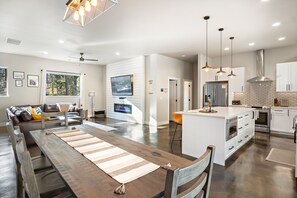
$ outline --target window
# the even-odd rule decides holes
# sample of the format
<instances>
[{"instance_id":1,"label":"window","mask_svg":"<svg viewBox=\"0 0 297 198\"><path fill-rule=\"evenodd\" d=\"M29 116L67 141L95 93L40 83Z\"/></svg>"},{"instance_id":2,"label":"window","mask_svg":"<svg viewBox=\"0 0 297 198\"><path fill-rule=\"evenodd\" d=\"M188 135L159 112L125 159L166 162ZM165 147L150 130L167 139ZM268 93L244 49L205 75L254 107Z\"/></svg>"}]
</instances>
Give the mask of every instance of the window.
<instances>
[{"instance_id":1,"label":"window","mask_svg":"<svg viewBox=\"0 0 297 198\"><path fill-rule=\"evenodd\" d=\"M8 92L7 90L8 86L7 77L7 68L0 67L0 96L8 96Z\"/></svg>"},{"instance_id":2,"label":"window","mask_svg":"<svg viewBox=\"0 0 297 198\"><path fill-rule=\"evenodd\" d=\"M80 75L78 74L65 73L51 72L47 72L46 75L46 96L79 96L80 94Z\"/></svg>"}]
</instances>

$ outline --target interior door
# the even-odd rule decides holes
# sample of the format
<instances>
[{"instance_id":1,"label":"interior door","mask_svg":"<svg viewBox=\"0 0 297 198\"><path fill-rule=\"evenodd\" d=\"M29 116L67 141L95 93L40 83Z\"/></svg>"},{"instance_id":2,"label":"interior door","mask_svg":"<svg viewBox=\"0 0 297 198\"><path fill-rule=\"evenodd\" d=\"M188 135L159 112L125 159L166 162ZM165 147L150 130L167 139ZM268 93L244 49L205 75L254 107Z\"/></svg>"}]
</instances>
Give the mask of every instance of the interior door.
<instances>
[{"instance_id":1,"label":"interior door","mask_svg":"<svg viewBox=\"0 0 297 198\"><path fill-rule=\"evenodd\" d=\"M169 117L172 122L173 120L172 113L177 111L177 102L178 104L177 95L178 84L177 80L174 80L170 79L169 84L169 104L170 102L169 107Z\"/></svg>"},{"instance_id":2,"label":"interior door","mask_svg":"<svg viewBox=\"0 0 297 198\"><path fill-rule=\"evenodd\" d=\"M190 81L184 81L184 94L183 101L184 99L183 105L184 103L183 107L184 105L184 111L187 111L192 109L192 82Z\"/></svg>"}]
</instances>

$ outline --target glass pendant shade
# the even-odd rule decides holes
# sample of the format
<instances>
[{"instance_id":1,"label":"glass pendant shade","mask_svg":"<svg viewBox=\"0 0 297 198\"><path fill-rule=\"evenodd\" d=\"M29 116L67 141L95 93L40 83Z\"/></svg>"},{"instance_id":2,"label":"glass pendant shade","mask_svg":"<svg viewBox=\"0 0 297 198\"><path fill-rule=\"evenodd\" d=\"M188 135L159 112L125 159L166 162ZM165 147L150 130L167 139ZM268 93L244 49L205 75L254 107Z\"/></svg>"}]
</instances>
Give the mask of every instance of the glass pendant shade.
<instances>
[{"instance_id":1,"label":"glass pendant shade","mask_svg":"<svg viewBox=\"0 0 297 198\"><path fill-rule=\"evenodd\" d=\"M65 14L63 20L65 22L83 27L105 12L107 11L115 5L118 4L118 0L99 0L101 1L93 0L69 0L66 4L67 6Z\"/></svg>"},{"instance_id":2,"label":"glass pendant shade","mask_svg":"<svg viewBox=\"0 0 297 198\"><path fill-rule=\"evenodd\" d=\"M205 66L202 67L202 71L203 70L207 72L211 69L212 69L212 67L208 65L208 21L210 17L209 16L205 16L204 19L206 22L206 61Z\"/></svg>"},{"instance_id":3,"label":"glass pendant shade","mask_svg":"<svg viewBox=\"0 0 297 198\"><path fill-rule=\"evenodd\" d=\"M227 72L223 71L222 66L222 31L225 29L221 28L217 30L221 31L220 32L220 70L215 74L220 75L222 75L226 73Z\"/></svg>"},{"instance_id":4,"label":"glass pendant shade","mask_svg":"<svg viewBox=\"0 0 297 198\"><path fill-rule=\"evenodd\" d=\"M231 72L228 76L228 77L233 78L237 76L233 73L233 68L232 70L233 66L233 41L234 37L231 37L229 38L231 42L231 57L230 55L231 59Z\"/></svg>"}]
</instances>

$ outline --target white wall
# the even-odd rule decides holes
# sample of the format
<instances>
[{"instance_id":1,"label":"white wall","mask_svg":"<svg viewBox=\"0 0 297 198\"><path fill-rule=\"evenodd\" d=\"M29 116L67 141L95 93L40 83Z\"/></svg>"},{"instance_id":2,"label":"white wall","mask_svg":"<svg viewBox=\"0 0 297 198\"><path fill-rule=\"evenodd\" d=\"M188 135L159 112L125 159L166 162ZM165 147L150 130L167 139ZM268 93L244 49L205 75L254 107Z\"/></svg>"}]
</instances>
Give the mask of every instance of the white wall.
<instances>
[{"instance_id":1,"label":"white wall","mask_svg":"<svg viewBox=\"0 0 297 198\"><path fill-rule=\"evenodd\" d=\"M40 91L41 87L35 88L27 87L27 75L30 74L35 75L39 75L39 81L41 81L41 69L56 71L60 71L79 73L86 73L84 86L85 92L85 105L84 109L90 109L89 99L87 95L89 90L93 90L96 92L95 105L95 110L105 110L105 66L83 64L73 63L39 58L28 56L16 55L4 53L0 53L0 66L8 67L8 78L9 88L8 86L9 96L7 97L0 97L0 120L4 120L6 118L5 113L5 108L14 105L24 105L29 104L34 105L39 104L40 95ZM46 97L45 103L68 102L79 102L79 97ZM23 87L15 87L15 79L13 79L13 71L20 71L25 72L26 77L23 81Z\"/></svg>"},{"instance_id":2,"label":"white wall","mask_svg":"<svg viewBox=\"0 0 297 198\"><path fill-rule=\"evenodd\" d=\"M144 122L145 112L145 57L142 56L138 57L106 65L106 109L107 117L122 120L136 122L141 124ZM111 85L110 77L125 75L129 75L133 73L133 96L127 96L126 99L121 99L117 96L112 96ZM128 104L132 104L132 114L126 114L114 112L114 103Z\"/></svg>"},{"instance_id":3,"label":"white wall","mask_svg":"<svg viewBox=\"0 0 297 198\"><path fill-rule=\"evenodd\" d=\"M276 78L276 64L279 63L292 61L297 60L297 45L293 45L293 46L269 49L265 50L265 76L275 80ZM233 63L234 67L246 67L246 79L249 79L256 76L256 52L250 52L246 53L234 54ZM225 56L223 60L223 64L225 68L230 66L230 56ZM216 58L212 58L213 64L213 66L219 67L219 62L220 58L218 57L214 57Z\"/></svg>"},{"instance_id":4,"label":"white wall","mask_svg":"<svg viewBox=\"0 0 297 198\"><path fill-rule=\"evenodd\" d=\"M157 54L154 54L146 57L147 71L146 84L149 80L153 80L153 94L146 95L149 99L146 104L146 109L149 110L146 115L146 121L153 125L161 125L169 123L169 79L172 78L179 79L180 83L179 96L179 110L183 110L183 80L193 80L193 69L192 64L173 58ZM161 88L167 90L167 92L161 92Z\"/></svg>"}]
</instances>

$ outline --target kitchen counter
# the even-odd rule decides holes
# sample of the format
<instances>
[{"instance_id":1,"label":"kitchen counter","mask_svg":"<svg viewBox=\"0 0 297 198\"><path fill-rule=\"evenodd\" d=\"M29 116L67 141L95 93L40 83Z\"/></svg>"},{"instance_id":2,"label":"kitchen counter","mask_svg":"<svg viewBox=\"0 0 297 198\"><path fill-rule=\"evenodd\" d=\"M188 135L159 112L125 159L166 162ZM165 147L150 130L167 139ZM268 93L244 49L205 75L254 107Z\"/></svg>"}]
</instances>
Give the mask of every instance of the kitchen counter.
<instances>
[{"instance_id":1,"label":"kitchen counter","mask_svg":"<svg viewBox=\"0 0 297 198\"><path fill-rule=\"evenodd\" d=\"M272 106L271 109L297 109L297 107L291 107L293 106L286 107L276 106Z\"/></svg>"},{"instance_id":2,"label":"kitchen counter","mask_svg":"<svg viewBox=\"0 0 297 198\"><path fill-rule=\"evenodd\" d=\"M219 111L216 113L202 113L198 110L194 110L183 112L176 112L182 114L182 153L197 158L203 154L208 145L214 145L216 149L214 157L214 163L225 166L225 161L235 152L251 139L255 133L255 114L253 108L233 107L214 107L213 110ZM232 128L227 127L231 121L230 118L232 118ZM236 136L230 136L229 134L232 134Z\"/></svg>"},{"instance_id":3,"label":"kitchen counter","mask_svg":"<svg viewBox=\"0 0 297 198\"><path fill-rule=\"evenodd\" d=\"M214 107L211 109L218 111L215 113L206 113L200 112L198 111L203 109L189 110L191 111L183 111L177 112L175 113L186 115L203 116L220 118L227 119L237 116L244 113L249 112L252 110L254 110L253 108L237 107Z\"/></svg>"}]
</instances>

